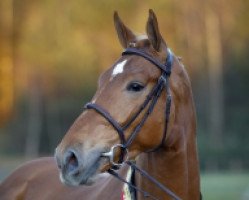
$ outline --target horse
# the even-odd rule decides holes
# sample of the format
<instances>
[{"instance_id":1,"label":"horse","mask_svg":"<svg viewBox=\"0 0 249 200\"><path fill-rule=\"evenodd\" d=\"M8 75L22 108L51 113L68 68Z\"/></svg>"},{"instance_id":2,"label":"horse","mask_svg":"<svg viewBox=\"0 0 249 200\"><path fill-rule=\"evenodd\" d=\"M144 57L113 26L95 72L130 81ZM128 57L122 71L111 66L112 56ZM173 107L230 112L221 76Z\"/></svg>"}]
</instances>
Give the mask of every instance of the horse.
<instances>
[{"instance_id":1,"label":"horse","mask_svg":"<svg viewBox=\"0 0 249 200\"><path fill-rule=\"evenodd\" d=\"M174 55L161 35L155 13L150 9L147 22L145 35L135 35L123 22L116 11L114 14L114 23L120 43L125 50L120 58L107 70L100 76L97 90L90 103L86 104L85 109L72 125L56 149L54 157L42 158L26 163L11 174L0 186L0 200L7 200L14 199L19 200L29 200L34 199L38 200L57 199L63 200L72 199L106 199L110 200L127 199L144 199L148 197L152 199L169 199L200 200L200 186L199 165L196 138L196 116L190 80L184 66L179 58Z\"/></svg>"}]
</instances>

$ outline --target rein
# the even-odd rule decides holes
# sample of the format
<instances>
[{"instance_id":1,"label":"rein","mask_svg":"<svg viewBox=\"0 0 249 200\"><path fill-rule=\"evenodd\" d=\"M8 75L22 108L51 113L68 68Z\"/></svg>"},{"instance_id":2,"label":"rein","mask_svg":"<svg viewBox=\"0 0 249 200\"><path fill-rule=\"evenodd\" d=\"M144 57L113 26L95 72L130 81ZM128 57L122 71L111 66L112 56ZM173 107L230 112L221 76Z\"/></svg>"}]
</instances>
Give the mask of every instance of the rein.
<instances>
[{"instance_id":1,"label":"rein","mask_svg":"<svg viewBox=\"0 0 249 200\"><path fill-rule=\"evenodd\" d=\"M169 121L171 104L171 96L169 84L169 79L173 62L173 55L169 49L167 49L167 56L165 64L161 63L157 60L143 51L135 48L126 48L122 55L136 55L144 58L149 61L161 70L161 75L156 83L146 98L137 111L123 127L111 116L111 114L99 105L94 103L87 103L85 106L86 109L92 109L104 117L113 127L117 132L119 136L120 140L120 144L114 145L109 152L101 154L105 157L109 157L110 161L112 165L112 168L108 170L109 173L123 182L128 184L132 188L142 193L145 197L149 197L153 199L157 199L157 198L132 184L128 182L124 179L117 173L114 170L118 169L124 163L128 165L133 169L138 172L144 177L148 179L163 191L176 200L180 200L181 199L177 196L170 190L148 174L148 173L143 170L139 168L132 162L128 160L128 156L125 161L125 157L128 153L128 149L140 131L150 114L152 113L155 106L164 89L165 89L166 93L165 116L165 122L164 126L163 135L160 144L146 152L152 152L157 150L163 146L165 140ZM126 139L124 133L136 119L146 107L148 107L143 116L141 120L135 127L129 137ZM120 156L118 162L114 162L115 151L118 147L120 150Z\"/></svg>"}]
</instances>

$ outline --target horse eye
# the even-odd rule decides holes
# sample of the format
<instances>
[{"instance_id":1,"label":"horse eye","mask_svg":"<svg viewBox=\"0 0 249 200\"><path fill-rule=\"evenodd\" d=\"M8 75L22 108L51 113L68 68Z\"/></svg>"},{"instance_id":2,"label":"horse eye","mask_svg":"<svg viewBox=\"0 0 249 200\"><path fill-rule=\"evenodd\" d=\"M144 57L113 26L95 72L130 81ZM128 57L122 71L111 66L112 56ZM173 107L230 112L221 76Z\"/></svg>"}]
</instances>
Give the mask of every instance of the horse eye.
<instances>
[{"instance_id":1,"label":"horse eye","mask_svg":"<svg viewBox=\"0 0 249 200\"><path fill-rule=\"evenodd\" d=\"M127 89L129 91L134 92L138 92L144 89L145 86L141 83L137 82L132 82L128 84Z\"/></svg>"}]
</instances>

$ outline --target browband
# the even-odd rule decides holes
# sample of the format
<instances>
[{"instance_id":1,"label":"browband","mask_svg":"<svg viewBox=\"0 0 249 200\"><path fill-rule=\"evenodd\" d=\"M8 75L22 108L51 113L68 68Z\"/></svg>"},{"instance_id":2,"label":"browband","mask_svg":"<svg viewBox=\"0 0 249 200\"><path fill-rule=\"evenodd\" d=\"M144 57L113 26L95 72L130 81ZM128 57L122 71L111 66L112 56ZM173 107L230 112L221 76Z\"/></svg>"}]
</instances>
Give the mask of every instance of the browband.
<instances>
[{"instance_id":1,"label":"browband","mask_svg":"<svg viewBox=\"0 0 249 200\"><path fill-rule=\"evenodd\" d=\"M153 64L157 66L159 68L164 72L165 72L167 76L170 76L171 72L171 69L173 61L173 56L171 51L168 47L167 50L167 56L165 64L160 63L160 62L149 55L144 51L143 50L139 50L135 48L126 48L122 53L122 55L131 55L133 54L138 55L145 58L145 59L149 61Z\"/></svg>"}]
</instances>

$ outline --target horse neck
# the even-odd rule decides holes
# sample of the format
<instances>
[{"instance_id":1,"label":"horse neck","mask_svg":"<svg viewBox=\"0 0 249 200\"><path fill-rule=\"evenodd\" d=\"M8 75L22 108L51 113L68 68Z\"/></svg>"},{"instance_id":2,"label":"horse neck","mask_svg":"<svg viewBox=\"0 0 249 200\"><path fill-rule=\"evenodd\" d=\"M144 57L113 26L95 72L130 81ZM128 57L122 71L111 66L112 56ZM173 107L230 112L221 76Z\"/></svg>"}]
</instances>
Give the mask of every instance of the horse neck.
<instances>
[{"instance_id":1,"label":"horse neck","mask_svg":"<svg viewBox=\"0 0 249 200\"><path fill-rule=\"evenodd\" d=\"M175 121L173 126L167 139L167 147L159 149L158 151L150 153L145 153L139 156L137 160L137 165L149 173L149 174L171 190L182 199L187 200L200 200L199 177L199 168L196 144L196 124L195 111L191 95L188 105L183 107L178 107L175 113ZM140 187L149 192L159 199L172 199L152 183L139 175L136 175L136 184ZM169 135L174 136L178 135L178 139L171 139ZM138 195L138 199L144 199L139 193Z\"/></svg>"}]
</instances>

